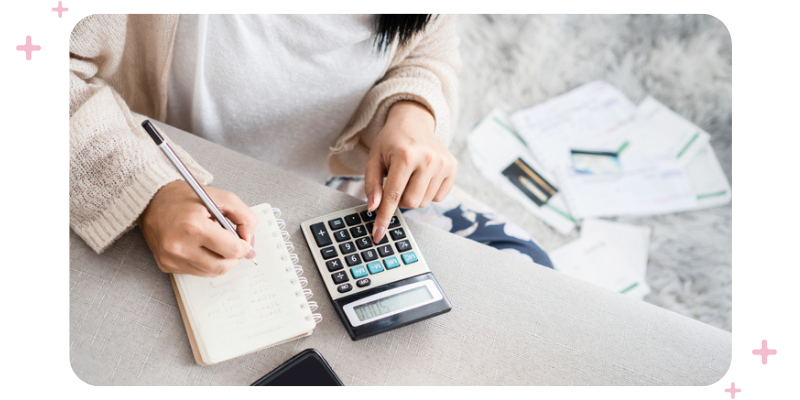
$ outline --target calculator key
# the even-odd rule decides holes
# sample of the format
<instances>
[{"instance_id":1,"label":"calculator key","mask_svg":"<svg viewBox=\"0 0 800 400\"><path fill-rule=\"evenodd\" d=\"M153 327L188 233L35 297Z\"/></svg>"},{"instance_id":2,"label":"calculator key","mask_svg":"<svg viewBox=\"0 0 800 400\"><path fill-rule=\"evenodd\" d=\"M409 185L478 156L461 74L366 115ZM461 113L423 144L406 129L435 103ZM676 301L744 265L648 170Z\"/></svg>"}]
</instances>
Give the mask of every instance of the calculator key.
<instances>
[{"instance_id":1,"label":"calculator key","mask_svg":"<svg viewBox=\"0 0 800 400\"><path fill-rule=\"evenodd\" d=\"M373 230L374 224L373 222L370 222L366 224L367 233L372 234Z\"/></svg>"},{"instance_id":2,"label":"calculator key","mask_svg":"<svg viewBox=\"0 0 800 400\"><path fill-rule=\"evenodd\" d=\"M371 280L368 278L362 278L364 279L359 279L356 283L358 287L365 287L370 285L371 284Z\"/></svg>"},{"instance_id":3,"label":"calculator key","mask_svg":"<svg viewBox=\"0 0 800 400\"><path fill-rule=\"evenodd\" d=\"M358 254L352 254L345 257L348 266L353 266L361 263L361 260Z\"/></svg>"},{"instance_id":4,"label":"calculator key","mask_svg":"<svg viewBox=\"0 0 800 400\"><path fill-rule=\"evenodd\" d=\"M328 221L328 224L331 229L335 231L336 230L341 229L345 227L345 225L342 219L338 218L333 220Z\"/></svg>"},{"instance_id":5,"label":"calculator key","mask_svg":"<svg viewBox=\"0 0 800 400\"><path fill-rule=\"evenodd\" d=\"M337 258L326 262L326 265L329 271L330 272L334 272L343 268L343 265L341 261Z\"/></svg>"},{"instance_id":6,"label":"calculator key","mask_svg":"<svg viewBox=\"0 0 800 400\"><path fill-rule=\"evenodd\" d=\"M360 215L364 222L374 221L376 217L376 213L373 211L364 211L360 213Z\"/></svg>"},{"instance_id":7,"label":"calculator key","mask_svg":"<svg viewBox=\"0 0 800 400\"><path fill-rule=\"evenodd\" d=\"M393 228L401 225L397 216L392 216L389 226L389 228Z\"/></svg>"},{"instance_id":8,"label":"calculator key","mask_svg":"<svg viewBox=\"0 0 800 400\"><path fill-rule=\"evenodd\" d=\"M405 264L411 264L418 261L416 254L412 251L411 252L405 253L401 255L402 259Z\"/></svg>"},{"instance_id":9,"label":"calculator key","mask_svg":"<svg viewBox=\"0 0 800 400\"><path fill-rule=\"evenodd\" d=\"M367 276L367 270L365 266L361 265L357 267L355 267L350 269L351 275L352 275L354 279L359 279L364 277Z\"/></svg>"},{"instance_id":10,"label":"calculator key","mask_svg":"<svg viewBox=\"0 0 800 400\"><path fill-rule=\"evenodd\" d=\"M344 293L349 291L352 290L352 285L348 283L347 283L337 287L337 289L340 293Z\"/></svg>"},{"instance_id":11,"label":"calculator key","mask_svg":"<svg viewBox=\"0 0 800 400\"><path fill-rule=\"evenodd\" d=\"M387 270L395 268L400 266L400 263L397 257L391 257L383 260L384 265L385 265Z\"/></svg>"},{"instance_id":12,"label":"calculator key","mask_svg":"<svg viewBox=\"0 0 800 400\"><path fill-rule=\"evenodd\" d=\"M321 249L322 258L326 260L335 257L338 255L334 247L333 246Z\"/></svg>"},{"instance_id":13,"label":"calculator key","mask_svg":"<svg viewBox=\"0 0 800 400\"><path fill-rule=\"evenodd\" d=\"M335 284L339 284L348 281L349 279L345 271L341 271L331 275L332 278Z\"/></svg>"},{"instance_id":14,"label":"calculator key","mask_svg":"<svg viewBox=\"0 0 800 400\"><path fill-rule=\"evenodd\" d=\"M397 242L395 243L396 249L397 247L398 252L404 252L410 250L411 248L410 242L407 240L402 240L404 241Z\"/></svg>"},{"instance_id":15,"label":"calculator key","mask_svg":"<svg viewBox=\"0 0 800 400\"><path fill-rule=\"evenodd\" d=\"M345 229L334 232L334 237L336 238L337 242L340 242L351 239L349 232Z\"/></svg>"},{"instance_id":16,"label":"calculator key","mask_svg":"<svg viewBox=\"0 0 800 400\"><path fill-rule=\"evenodd\" d=\"M370 237L364 237L357 239L356 242L357 247L361 250L368 248L372 246L372 241L368 238Z\"/></svg>"},{"instance_id":17,"label":"calculator key","mask_svg":"<svg viewBox=\"0 0 800 400\"><path fill-rule=\"evenodd\" d=\"M318 223L310 226L310 230L311 230L315 238L318 247L323 247L332 244L332 241L329 235L327 230L324 225L324 223Z\"/></svg>"},{"instance_id":18,"label":"calculator key","mask_svg":"<svg viewBox=\"0 0 800 400\"><path fill-rule=\"evenodd\" d=\"M389 235L384 235L380 242L376 243L379 244L385 244L389 242Z\"/></svg>"},{"instance_id":19,"label":"calculator key","mask_svg":"<svg viewBox=\"0 0 800 400\"><path fill-rule=\"evenodd\" d=\"M339 245L342 254L348 254L356 251L356 247L353 244L353 242L346 242L348 243L343 243Z\"/></svg>"},{"instance_id":20,"label":"calculator key","mask_svg":"<svg viewBox=\"0 0 800 400\"><path fill-rule=\"evenodd\" d=\"M372 262L367 264L367 268L370 274L376 274L380 272L384 271L383 265L381 262L377 261L376 262Z\"/></svg>"},{"instance_id":21,"label":"calculator key","mask_svg":"<svg viewBox=\"0 0 800 400\"><path fill-rule=\"evenodd\" d=\"M386 257L390 256L394 254L394 252L391 246L392 245L387 245L389 244L378 247L378 252L381 257Z\"/></svg>"},{"instance_id":22,"label":"calculator key","mask_svg":"<svg viewBox=\"0 0 800 400\"><path fill-rule=\"evenodd\" d=\"M349 215L348 215L344 217L345 221L346 222L348 226L352 226L360 224L362 222L357 213Z\"/></svg>"},{"instance_id":23,"label":"calculator key","mask_svg":"<svg viewBox=\"0 0 800 400\"><path fill-rule=\"evenodd\" d=\"M396 241L402 239L406 237L406 235L403 229L401 228L396 228L389 231L391 236L392 236L392 239Z\"/></svg>"},{"instance_id":24,"label":"calculator key","mask_svg":"<svg viewBox=\"0 0 800 400\"><path fill-rule=\"evenodd\" d=\"M365 262L370 261L372 261L378 259L378 255L375 249L370 249L361 253L362 256Z\"/></svg>"},{"instance_id":25,"label":"calculator key","mask_svg":"<svg viewBox=\"0 0 800 400\"><path fill-rule=\"evenodd\" d=\"M367 233L366 228L362 225L361 225L350 228L351 233L353 238L356 238L367 235Z\"/></svg>"}]
</instances>

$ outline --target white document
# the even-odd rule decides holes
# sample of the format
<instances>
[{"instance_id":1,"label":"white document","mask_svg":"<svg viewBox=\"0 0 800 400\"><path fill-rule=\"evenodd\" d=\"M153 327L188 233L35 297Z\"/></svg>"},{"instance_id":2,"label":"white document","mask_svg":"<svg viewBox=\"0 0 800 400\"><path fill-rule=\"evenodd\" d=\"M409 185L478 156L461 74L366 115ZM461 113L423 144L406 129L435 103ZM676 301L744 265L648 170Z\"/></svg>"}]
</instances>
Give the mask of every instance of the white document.
<instances>
[{"instance_id":1,"label":"white document","mask_svg":"<svg viewBox=\"0 0 800 400\"><path fill-rule=\"evenodd\" d=\"M698 208L706 208L724 205L730 203L732 198L732 194L731 187L709 141L705 140L693 144L690 149L691 153L682 157L680 161L683 166L697 199Z\"/></svg>"},{"instance_id":2,"label":"white document","mask_svg":"<svg viewBox=\"0 0 800 400\"><path fill-rule=\"evenodd\" d=\"M503 176L502 172L519 157L558 188L557 184L542 166L536 161L531 153L512 129L505 114L498 110L494 110L472 130L467 140L468 146L473 163L483 176L510 197L515 199L529 211L562 234L566 234L576 227L576 221L570 214L562 195L559 191L544 204L540 206L535 203Z\"/></svg>"},{"instance_id":3,"label":"white document","mask_svg":"<svg viewBox=\"0 0 800 400\"><path fill-rule=\"evenodd\" d=\"M708 141L710 135L701 129L651 97L646 97L637 109L635 119L620 127L618 134L627 138L628 143L623 151L619 155L624 163L625 156L646 157L668 155L676 158L680 158L685 155L691 145L696 142Z\"/></svg>"},{"instance_id":4,"label":"white document","mask_svg":"<svg viewBox=\"0 0 800 400\"><path fill-rule=\"evenodd\" d=\"M573 90L535 106L512 114L511 121L514 127L530 148L532 152L542 164L551 171L557 171L571 165L570 148L615 151L624 143L626 132L619 133L616 128L635 117L636 107L626 96L613 86L603 81L595 81L583 85Z\"/></svg>"},{"instance_id":5,"label":"white document","mask_svg":"<svg viewBox=\"0 0 800 400\"><path fill-rule=\"evenodd\" d=\"M641 227L600 220L588 219L582 222L580 238L550 253L555 269L566 274L628 296L641 299L651 291L645 279L649 243L650 229L646 227Z\"/></svg>"},{"instance_id":6,"label":"white document","mask_svg":"<svg viewBox=\"0 0 800 400\"><path fill-rule=\"evenodd\" d=\"M571 213L578 219L593 217L604 217L630 215L652 215L692 210L698 207L696 195L684 170L677 160L670 158L661 158L658 162L649 163L645 168L619 175L591 175L565 170L561 182Z\"/></svg>"},{"instance_id":7,"label":"white document","mask_svg":"<svg viewBox=\"0 0 800 400\"><path fill-rule=\"evenodd\" d=\"M603 235L610 244L620 250L631 267L631 272L638 274L639 280L637 286L624 293L635 297L642 298L652 290L646 282L646 276L651 228L614 222L606 220L590 218L581 221L580 235L590 237Z\"/></svg>"},{"instance_id":8,"label":"white document","mask_svg":"<svg viewBox=\"0 0 800 400\"><path fill-rule=\"evenodd\" d=\"M623 169L630 170L644 167L643 160L658 160L660 154L664 157L674 157L682 167L691 186L696 199L695 209L712 207L727 204L731 201L732 196L730 184L716 157L710 143L710 135L697 126L669 109L649 96L640 105L634 120L620 128L629 138L626 147L619 156Z\"/></svg>"}]
</instances>

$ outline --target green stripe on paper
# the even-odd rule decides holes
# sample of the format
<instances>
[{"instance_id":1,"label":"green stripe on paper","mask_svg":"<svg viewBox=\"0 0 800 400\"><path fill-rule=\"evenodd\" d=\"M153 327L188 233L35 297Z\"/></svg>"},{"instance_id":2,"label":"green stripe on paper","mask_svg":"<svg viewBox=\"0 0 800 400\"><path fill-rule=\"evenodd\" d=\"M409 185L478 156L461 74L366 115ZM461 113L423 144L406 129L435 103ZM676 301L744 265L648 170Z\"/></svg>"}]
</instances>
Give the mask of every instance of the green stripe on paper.
<instances>
[{"instance_id":1,"label":"green stripe on paper","mask_svg":"<svg viewBox=\"0 0 800 400\"><path fill-rule=\"evenodd\" d=\"M700 135L698 131L692 138L683 148L677 155L677 158L680 158L690 146L699 136Z\"/></svg>"},{"instance_id":2,"label":"green stripe on paper","mask_svg":"<svg viewBox=\"0 0 800 400\"><path fill-rule=\"evenodd\" d=\"M553 206L548 203L544 203L543 205L551 209L559 214L565 218L566 218L573 222L573 223L577 223L577 222L572 216L565 212Z\"/></svg>"},{"instance_id":3,"label":"green stripe on paper","mask_svg":"<svg viewBox=\"0 0 800 400\"><path fill-rule=\"evenodd\" d=\"M638 286L638 282L637 282L619 292L622 294L623 294L629 291Z\"/></svg>"},{"instance_id":4,"label":"green stripe on paper","mask_svg":"<svg viewBox=\"0 0 800 400\"><path fill-rule=\"evenodd\" d=\"M699 195L696 196L698 200L705 198L714 197L723 195L727 194L727 190L723 190L723 191L712 193L705 194Z\"/></svg>"},{"instance_id":5,"label":"green stripe on paper","mask_svg":"<svg viewBox=\"0 0 800 400\"><path fill-rule=\"evenodd\" d=\"M617 150L616 153L618 155L626 148L628 147L630 143L629 141L625 141Z\"/></svg>"},{"instance_id":6,"label":"green stripe on paper","mask_svg":"<svg viewBox=\"0 0 800 400\"><path fill-rule=\"evenodd\" d=\"M514 135L516 138L526 146L527 146L527 144L521 136L510 127L504 123L499 119L497 117L493 117L494 120L504 128Z\"/></svg>"}]
</instances>

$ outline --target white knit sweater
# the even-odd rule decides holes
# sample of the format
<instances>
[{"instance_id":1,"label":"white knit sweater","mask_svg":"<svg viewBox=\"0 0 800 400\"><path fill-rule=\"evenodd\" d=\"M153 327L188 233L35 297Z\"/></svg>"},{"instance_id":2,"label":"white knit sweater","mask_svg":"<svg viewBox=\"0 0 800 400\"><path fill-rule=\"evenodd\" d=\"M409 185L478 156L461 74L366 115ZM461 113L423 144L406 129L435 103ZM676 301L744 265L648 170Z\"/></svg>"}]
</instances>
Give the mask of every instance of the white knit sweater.
<instances>
[{"instance_id":1,"label":"white knit sweater","mask_svg":"<svg viewBox=\"0 0 800 400\"><path fill-rule=\"evenodd\" d=\"M70 227L96 251L100 252L131 227L160 187L181 177L141 127L142 118L135 112L160 121L166 118L168 80L174 38L178 20L178 15L92 15L80 21L73 31L70 40ZM460 67L453 17L439 16L407 45L390 49L388 65L381 78L368 92L331 149L327 163L333 175L348 176L362 175L370 147L385 122L389 108L399 100L412 100L424 105L432 112L436 120L435 137L446 145L450 140L452 122L457 110L457 74ZM176 145L170 144L199 181L207 185L213 177Z\"/></svg>"},{"instance_id":2,"label":"white knit sweater","mask_svg":"<svg viewBox=\"0 0 800 400\"><path fill-rule=\"evenodd\" d=\"M179 18L168 85L168 124L264 162L277 166L318 182L325 182L330 176L327 159L330 149L365 95L382 75L388 62L387 55L375 50L373 28L374 15L365 14L307 15L186 15Z\"/></svg>"}]
</instances>

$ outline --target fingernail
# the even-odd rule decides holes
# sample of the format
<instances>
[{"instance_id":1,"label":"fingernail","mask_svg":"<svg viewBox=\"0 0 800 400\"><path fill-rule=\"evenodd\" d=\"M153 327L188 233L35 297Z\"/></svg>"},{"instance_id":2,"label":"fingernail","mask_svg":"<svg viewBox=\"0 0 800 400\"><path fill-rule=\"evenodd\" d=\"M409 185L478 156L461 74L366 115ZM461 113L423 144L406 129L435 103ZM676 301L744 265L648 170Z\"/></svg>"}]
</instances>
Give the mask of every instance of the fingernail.
<instances>
[{"instance_id":1,"label":"fingernail","mask_svg":"<svg viewBox=\"0 0 800 400\"><path fill-rule=\"evenodd\" d=\"M373 239L374 243L378 243L383 237L386 231L386 228L382 226L375 226L375 232L373 236Z\"/></svg>"},{"instance_id":2,"label":"fingernail","mask_svg":"<svg viewBox=\"0 0 800 400\"><path fill-rule=\"evenodd\" d=\"M370 194L367 199L368 211L373 211L374 209L374 195L372 194Z\"/></svg>"},{"instance_id":3,"label":"fingernail","mask_svg":"<svg viewBox=\"0 0 800 400\"><path fill-rule=\"evenodd\" d=\"M247 259L251 259L255 258L256 254L257 253L253 250L250 250L245 257Z\"/></svg>"},{"instance_id":4,"label":"fingernail","mask_svg":"<svg viewBox=\"0 0 800 400\"><path fill-rule=\"evenodd\" d=\"M251 235L250 242L251 247L254 247L254 243L255 239L254 235Z\"/></svg>"}]
</instances>

